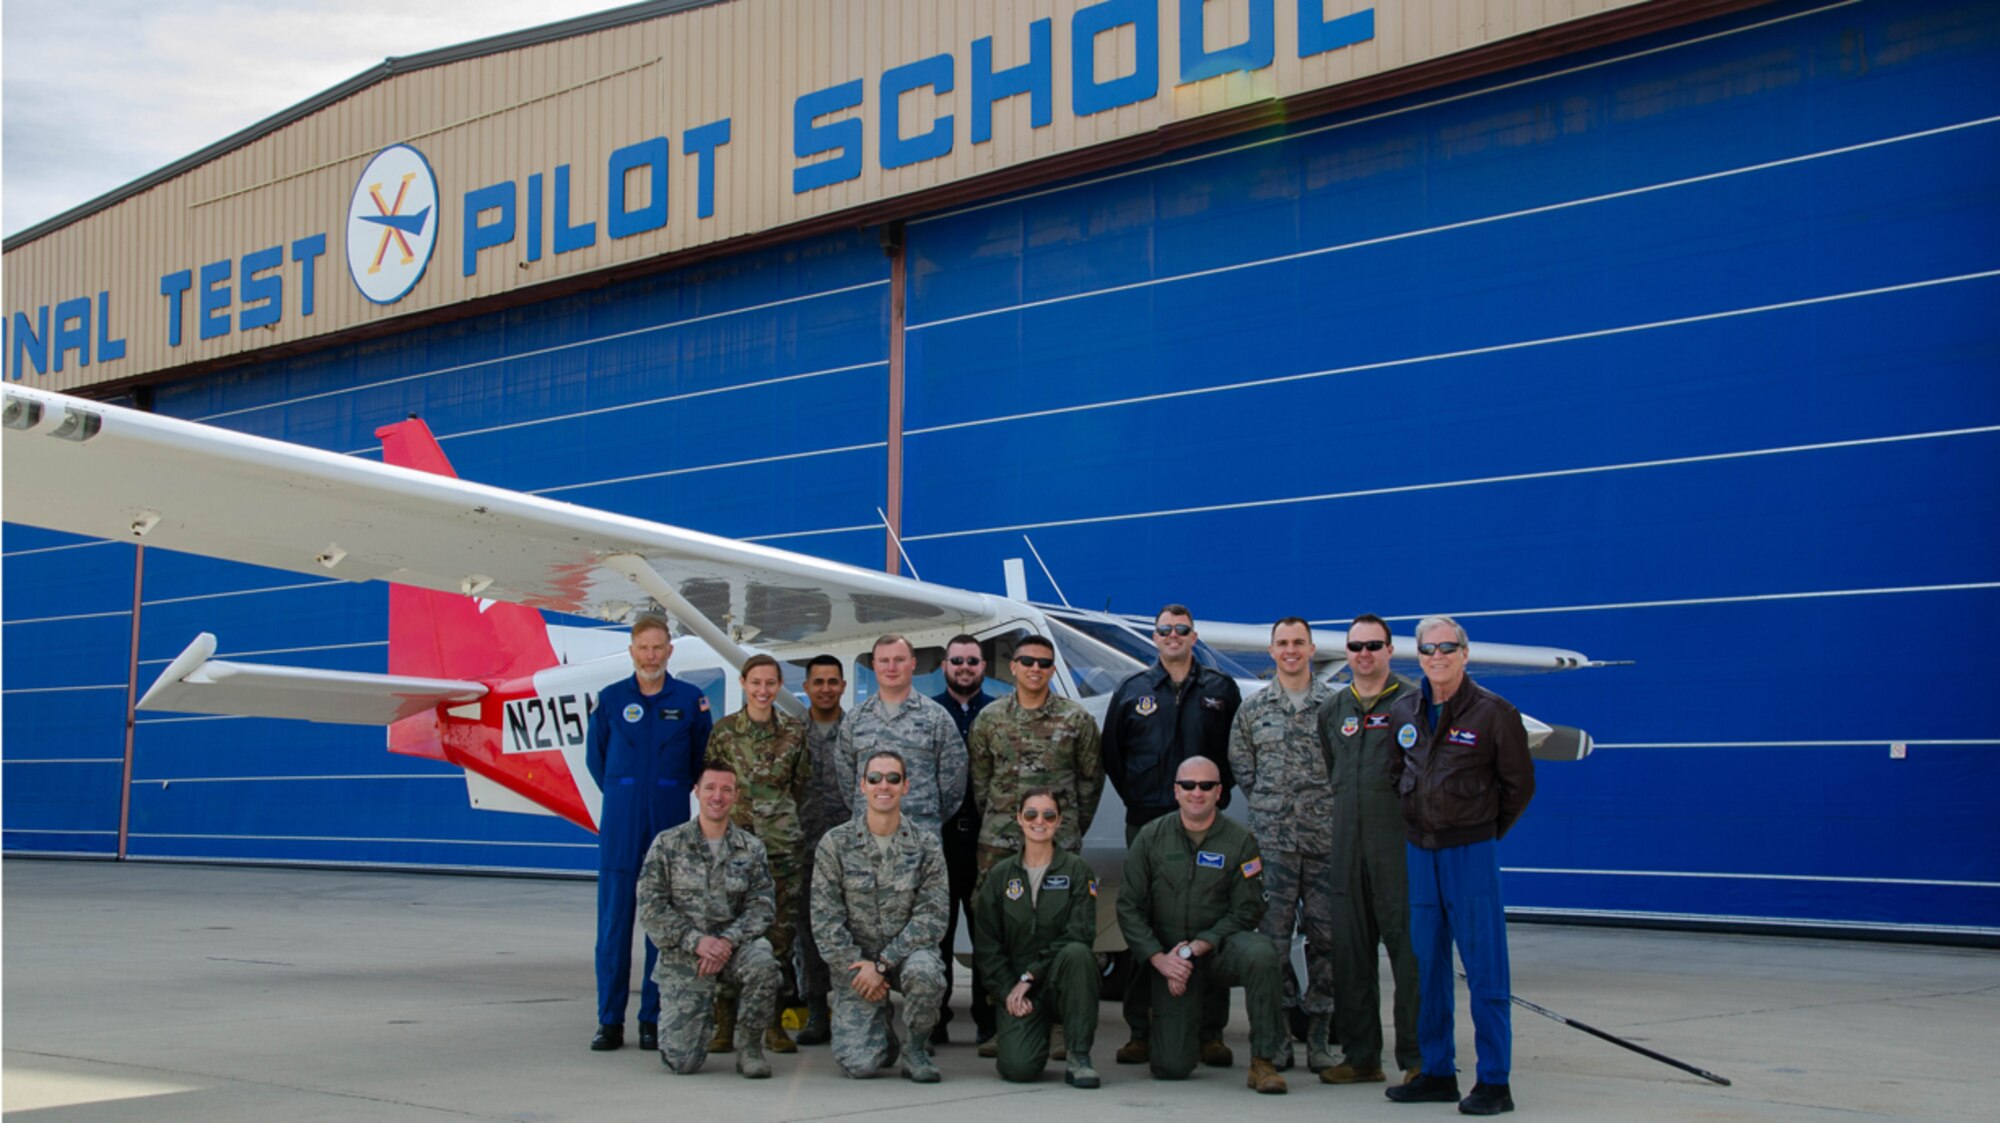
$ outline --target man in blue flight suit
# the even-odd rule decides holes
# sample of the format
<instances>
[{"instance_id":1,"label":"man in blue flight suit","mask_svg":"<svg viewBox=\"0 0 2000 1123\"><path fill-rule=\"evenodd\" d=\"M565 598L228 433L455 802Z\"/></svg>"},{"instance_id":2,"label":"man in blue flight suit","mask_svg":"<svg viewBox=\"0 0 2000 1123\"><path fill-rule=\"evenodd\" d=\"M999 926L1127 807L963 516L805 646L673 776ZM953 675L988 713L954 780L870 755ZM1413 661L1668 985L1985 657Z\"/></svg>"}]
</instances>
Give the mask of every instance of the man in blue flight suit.
<instances>
[{"instance_id":1,"label":"man in blue flight suit","mask_svg":"<svg viewBox=\"0 0 2000 1123\"><path fill-rule=\"evenodd\" d=\"M598 927L595 952L599 1026L590 1046L595 1051L621 1048L629 989L637 881L648 847L659 832L689 820L689 793L702 768L712 723L708 700L699 689L666 673L672 647L667 622L659 616L643 615L632 625L630 651L635 674L601 690L591 720L587 754L588 769L603 795L599 825ZM639 1016L641 1049L656 1050L660 997L653 975L658 950L647 941Z\"/></svg>"}]
</instances>

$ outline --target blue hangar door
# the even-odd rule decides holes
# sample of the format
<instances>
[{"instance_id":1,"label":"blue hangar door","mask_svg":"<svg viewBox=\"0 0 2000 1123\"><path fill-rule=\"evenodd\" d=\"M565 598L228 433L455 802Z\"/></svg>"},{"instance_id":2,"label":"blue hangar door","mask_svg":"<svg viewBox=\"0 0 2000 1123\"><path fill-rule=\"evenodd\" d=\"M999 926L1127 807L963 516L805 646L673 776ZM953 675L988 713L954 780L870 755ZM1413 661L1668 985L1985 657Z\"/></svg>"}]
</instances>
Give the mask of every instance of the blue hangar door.
<instances>
[{"instance_id":1,"label":"blue hangar door","mask_svg":"<svg viewBox=\"0 0 2000 1123\"><path fill-rule=\"evenodd\" d=\"M1564 645L1633 665L1491 683L1538 717L1591 729L1605 747L1586 763L1541 766L1539 798L1502 849L1509 906L1542 914L1751 920L2000 934L2000 742L1976 651L2000 619L2000 9L1987 3L1870 1L1777 6L1270 132L911 223L905 537L924 576L977 585L1029 534L1073 603L1142 613L1181 600L1208 618L1266 620L1293 613L1336 626L1355 614L1455 613L1480 638Z\"/></svg>"}]
</instances>

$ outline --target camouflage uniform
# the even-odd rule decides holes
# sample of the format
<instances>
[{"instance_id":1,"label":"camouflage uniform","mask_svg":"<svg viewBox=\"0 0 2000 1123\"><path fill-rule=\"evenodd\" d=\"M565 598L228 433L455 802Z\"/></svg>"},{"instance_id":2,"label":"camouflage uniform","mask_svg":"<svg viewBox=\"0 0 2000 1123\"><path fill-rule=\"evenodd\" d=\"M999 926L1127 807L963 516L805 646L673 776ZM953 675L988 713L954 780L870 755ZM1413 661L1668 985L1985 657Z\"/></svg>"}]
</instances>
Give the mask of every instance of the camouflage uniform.
<instances>
[{"instance_id":1,"label":"camouflage uniform","mask_svg":"<svg viewBox=\"0 0 2000 1123\"><path fill-rule=\"evenodd\" d=\"M763 843L732 824L725 831L718 856L703 836L698 819L659 833L650 847L638 881L637 902L640 922L659 952L654 977L663 998L659 1045L663 1060L675 1073L693 1073L703 1065L714 1026L713 1007L717 985L728 984L740 987L737 1043L759 1041L773 1017L781 973L767 941L762 938L774 914L774 894ZM699 975L695 947L704 935L727 939L735 950L723 972L712 976Z\"/></svg>"},{"instance_id":2,"label":"camouflage uniform","mask_svg":"<svg viewBox=\"0 0 2000 1123\"><path fill-rule=\"evenodd\" d=\"M982 877L997 861L1023 848L1016 815L1025 792L1040 786L1053 790L1062 814L1054 841L1059 848L1077 854L1094 815L1105 781L1099 755L1099 731L1096 722L1078 702L1052 694L1040 709L1026 709L1012 694L988 706L973 723L968 747L975 800L983 810L978 860Z\"/></svg>"},{"instance_id":3,"label":"camouflage uniform","mask_svg":"<svg viewBox=\"0 0 2000 1123\"><path fill-rule=\"evenodd\" d=\"M902 817L916 821L933 834L940 834L944 815L957 811L965 796L968 778L966 745L949 713L935 701L914 691L902 702L892 707L876 694L847 714L840 727L836 758L845 787L843 794L850 809L857 815L864 811L858 784L869 754L884 749L898 752L906 760L909 788L901 806Z\"/></svg>"},{"instance_id":4,"label":"camouflage uniform","mask_svg":"<svg viewBox=\"0 0 2000 1123\"><path fill-rule=\"evenodd\" d=\"M812 776L798 805L803 837L801 880L801 906L809 905L818 843L829 830L848 820L851 815L836 758L837 737L845 719L836 719L831 729L824 731L810 717L804 723L805 743ZM800 991L805 997L826 997L830 988L829 970L819 951L807 909L802 907L798 915L797 937L800 950Z\"/></svg>"},{"instance_id":5,"label":"camouflage uniform","mask_svg":"<svg viewBox=\"0 0 2000 1123\"><path fill-rule=\"evenodd\" d=\"M944 987L944 970L937 948L945 927L949 902L946 864L936 828L913 823L906 815L884 846L871 834L864 816L830 830L820 841L815 857L811 915L814 935L836 979L831 991L832 1051L844 1074L857 1078L870 1077L891 1058L889 1005L866 1002L851 988L850 963L879 960L888 963L890 985L903 992L907 1043L923 1048L936 1021Z\"/></svg>"},{"instance_id":6,"label":"camouflage uniform","mask_svg":"<svg viewBox=\"0 0 2000 1123\"><path fill-rule=\"evenodd\" d=\"M739 797L731 813L736 825L750 831L764 843L775 888L776 914L767 936L780 968L783 981L781 998L788 1000L798 992L792 984L794 939L801 917L803 858L799 806L812 778L812 761L807 752L803 723L778 711L770 724L756 723L744 709L714 724L707 752L708 763L727 763L737 773Z\"/></svg>"},{"instance_id":7,"label":"camouflage uniform","mask_svg":"<svg viewBox=\"0 0 2000 1123\"><path fill-rule=\"evenodd\" d=\"M1270 903L1259 930L1272 939L1285 970L1284 1005L1302 1007L1309 1015L1329 1015L1333 1009L1334 921L1328 880L1332 835L1333 792L1318 728L1320 707L1333 699L1333 690L1314 680L1298 709L1276 681L1243 703L1232 723L1228 749L1232 771L1246 796L1250 826L1263 848L1265 885ZM1308 978L1303 997L1289 969L1291 937L1302 901Z\"/></svg>"}]
</instances>

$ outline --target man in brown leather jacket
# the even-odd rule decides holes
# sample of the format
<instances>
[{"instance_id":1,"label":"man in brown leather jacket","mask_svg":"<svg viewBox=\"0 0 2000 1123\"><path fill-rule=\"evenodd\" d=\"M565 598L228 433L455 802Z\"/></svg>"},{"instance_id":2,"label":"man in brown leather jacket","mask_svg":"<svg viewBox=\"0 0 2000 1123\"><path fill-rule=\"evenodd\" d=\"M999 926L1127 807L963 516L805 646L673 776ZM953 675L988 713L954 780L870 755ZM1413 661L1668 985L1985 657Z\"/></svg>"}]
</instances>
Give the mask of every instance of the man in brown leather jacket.
<instances>
[{"instance_id":1,"label":"man in brown leather jacket","mask_svg":"<svg viewBox=\"0 0 2000 1123\"><path fill-rule=\"evenodd\" d=\"M1418 1034L1423 1063L1421 1076L1385 1091L1393 1102L1450 1102L1458 1099L1452 1018L1454 999L1452 944L1464 961L1474 1022L1478 1081L1458 1106L1463 1114L1496 1114L1513 1109L1509 1081L1511 1057L1510 977L1496 843L1514 824L1534 794L1533 768L1521 715L1510 703L1480 686L1465 673L1470 649L1464 629L1448 617L1431 617L1417 626L1418 652L1426 681L1392 706L1391 719L1400 753L1391 759L1406 827L1411 935L1420 968Z\"/></svg>"}]
</instances>

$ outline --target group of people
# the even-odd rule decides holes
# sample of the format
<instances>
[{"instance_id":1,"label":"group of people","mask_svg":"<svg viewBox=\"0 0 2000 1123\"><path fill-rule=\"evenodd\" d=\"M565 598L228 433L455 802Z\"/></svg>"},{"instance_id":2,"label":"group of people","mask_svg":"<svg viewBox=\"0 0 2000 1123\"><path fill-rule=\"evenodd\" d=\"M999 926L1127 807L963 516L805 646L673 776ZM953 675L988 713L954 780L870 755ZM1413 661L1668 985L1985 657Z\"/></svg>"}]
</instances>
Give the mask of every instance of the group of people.
<instances>
[{"instance_id":1,"label":"group of people","mask_svg":"<svg viewBox=\"0 0 2000 1123\"><path fill-rule=\"evenodd\" d=\"M1392 633L1380 616L1356 617L1345 639L1352 681L1337 688L1315 679L1313 629L1294 616L1272 627L1273 682L1244 703L1235 679L1196 661L1193 616L1176 603L1155 616L1156 664L1129 677L1111 697L1102 728L1082 706L1051 689L1057 652L1046 636L1021 636L1008 654L1012 693L987 695L985 653L975 637L958 635L944 648L945 691L933 699L914 691L915 649L902 635L881 636L870 655L877 690L849 712L841 660L819 655L806 666L806 721L780 711L780 665L762 654L742 664L743 708L715 722L700 691L666 673L672 644L664 619L644 616L632 628L634 676L604 689L592 717L587 761L602 790L596 1050L623 1045L634 916L648 935L639 1040L676 1073L696 1072L711 1053L732 1053L742 1076L769 1077L768 1053L828 1042L843 1074L862 1079L892 1066L917 1083L940 1079L930 1049L949 1040L953 931L962 909L972 929L970 1008L980 1049L1007 1081L1038 1080L1051 1059L1063 1060L1068 1084L1095 1089L1097 876L1079 854L1107 779L1124 801L1127 851L1115 914L1136 969L1123 998L1130 1038L1115 1057L1170 1080L1235 1060L1223 1037L1230 987L1244 988L1252 1056L1247 1084L1259 1093L1284 1093L1296 1035L1306 1041L1307 1065L1327 1084L1385 1082L1378 948L1392 964L1397 1102L1455 1102L1468 1115L1511 1111L1508 961L1495 846L1533 797L1533 769L1519 712L1466 675L1469 641L1455 620L1429 617L1417 626L1420 681L1391 673ZM1453 1044L1453 944L1466 968L1478 1055L1477 1084L1461 1099ZM808 1012L794 1039L778 1021L777 1010L802 1004ZM1305 980L1289 970L1293 931L1305 934ZM1244 794L1248 825L1219 814L1235 787ZM699 814L684 820L691 785Z\"/></svg>"}]
</instances>

